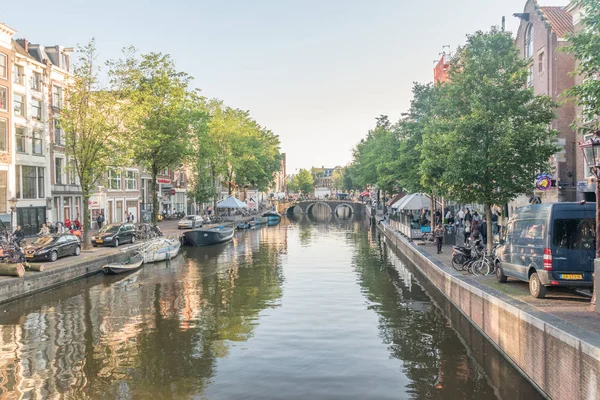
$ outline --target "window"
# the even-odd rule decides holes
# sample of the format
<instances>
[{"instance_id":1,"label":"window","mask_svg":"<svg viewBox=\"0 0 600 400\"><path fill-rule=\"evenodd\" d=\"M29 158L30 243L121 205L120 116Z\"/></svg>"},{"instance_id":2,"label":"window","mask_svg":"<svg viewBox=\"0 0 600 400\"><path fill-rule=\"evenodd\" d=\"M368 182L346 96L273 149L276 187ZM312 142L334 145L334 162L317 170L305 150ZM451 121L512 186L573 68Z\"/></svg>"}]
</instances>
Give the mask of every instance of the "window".
<instances>
[{"instance_id":1,"label":"window","mask_svg":"<svg viewBox=\"0 0 600 400\"><path fill-rule=\"evenodd\" d=\"M40 73L34 72L31 78L31 87L33 90L40 91L42 90L42 76Z\"/></svg>"},{"instance_id":2,"label":"window","mask_svg":"<svg viewBox=\"0 0 600 400\"><path fill-rule=\"evenodd\" d=\"M54 85L53 87L52 96L52 107L58 109L62 108L63 90L63 88L59 86Z\"/></svg>"},{"instance_id":3,"label":"window","mask_svg":"<svg viewBox=\"0 0 600 400\"><path fill-rule=\"evenodd\" d=\"M63 220L71 219L71 198L69 197L64 197L63 200Z\"/></svg>"},{"instance_id":4,"label":"window","mask_svg":"<svg viewBox=\"0 0 600 400\"><path fill-rule=\"evenodd\" d=\"M60 126L60 123L58 119L54 119L53 126L54 124L54 144L60 146L64 145L63 140L63 134L62 130Z\"/></svg>"},{"instance_id":5,"label":"window","mask_svg":"<svg viewBox=\"0 0 600 400\"><path fill-rule=\"evenodd\" d=\"M15 170L16 176L16 198L21 198L21 170L20 166L16 166Z\"/></svg>"},{"instance_id":6,"label":"window","mask_svg":"<svg viewBox=\"0 0 600 400\"><path fill-rule=\"evenodd\" d=\"M129 190L137 190L138 174L136 171L126 171L126 189Z\"/></svg>"},{"instance_id":7,"label":"window","mask_svg":"<svg viewBox=\"0 0 600 400\"><path fill-rule=\"evenodd\" d=\"M63 160L60 158L55 158L55 183L58 184L62 184L63 180L62 181L63 164Z\"/></svg>"},{"instance_id":8,"label":"window","mask_svg":"<svg viewBox=\"0 0 600 400\"><path fill-rule=\"evenodd\" d=\"M0 86L0 110L7 111L8 111L8 90L6 87Z\"/></svg>"},{"instance_id":9,"label":"window","mask_svg":"<svg viewBox=\"0 0 600 400\"><path fill-rule=\"evenodd\" d=\"M121 190L121 171L117 169L109 169L108 174L108 189L113 190Z\"/></svg>"},{"instance_id":10,"label":"window","mask_svg":"<svg viewBox=\"0 0 600 400\"><path fill-rule=\"evenodd\" d=\"M13 64L13 70L12 74L13 82L19 84L23 85L24 75L24 70L22 66L15 64Z\"/></svg>"},{"instance_id":11,"label":"window","mask_svg":"<svg viewBox=\"0 0 600 400\"><path fill-rule=\"evenodd\" d=\"M39 198L44 198L45 196L44 175L44 169L43 167L39 167L37 168L38 176L37 174L38 182L38 194Z\"/></svg>"},{"instance_id":12,"label":"window","mask_svg":"<svg viewBox=\"0 0 600 400\"><path fill-rule=\"evenodd\" d=\"M538 73L540 74L544 72L544 52L540 52L538 55Z\"/></svg>"},{"instance_id":13,"label":"window","mask_svg":"<svg viewBox=\"0 0 600 400\"><path fill-rule=\"evenodd\" d=\"M75 163L72 159L69 164L70 168L69 169L69 183L72 185L77 185L77 175Z\"/></svg>"},{"instance_id":14,"label":"window","mask_svg":"<svg viewBox=\"0 0 600 400\"><path fill-rule=\"evenodd\" d=\"M8 123L6 119L0 119L0 151L7 151L8 135Z\"/></svg>"},{"instance_id":15,"label":"window","mask_svg":"<svg viewBox=\"0 0 600 400\"><path fill-rule=\"evenodd\" d=\"M0 53L0 77L6 79L7 77L7 64L8 66L7 56L4 54Z\"/></svg>"},{"instance_id":16,"label":"window","mask_svg":"<svg viewBox=\"0 0 600 400\"><path fill-rule=\"evenodd\" d=\"M158 175L168 176L169 175L169 171L168 168L164 168L163 170L158 172Z\"/></svg>"},{"instance_id":17,"label":"window","mask_svg":"<svg viewBox=\"0 0 600 400\"><path fill-rule=\"evenodd\" d=\"M0 171L0 213L7 213L7 171Z\"/></svg>"},{"instance_id":18,"label":"window","mask_svg":"<svg viewBox=\"0 0 600 400\"><path fill-rule=\"evenodd\" d=\"M61 53L61 68L65 69L63 70L69 71L69 57L67 54L63 53Z\"/></svg>"},{"instance_id":19,"label":"window","mask_svg":"<svg viewBox=\"0 0 600 400\"><path fill-rule=\"evenodd\" d=\"M36 172L37 168L29 166L21 166L22 184L22 193L23 199L33 199L37 198L37 185Z\"/></svg>"},{"instance_id":20,"label":"window","mask_svg":"<svg viewBox=\"0 0 600 400\"><path fill-rule=\"evenodd\" d=\"M529 88L533 88L534 84L534 69L533 65L530 65L528 69L527 87Z\"/></svg>"},{"instance_id":21,"label":"window","mask_svg":"<svg viewBox=\"0 0 600 400\"><path fill-rule=\"evenodd\" d=\"M533 24L531 24L527 27L526 31L525 40L525 58L529 58L533 56L533 41L534 31Z\"/></svg>"},{"instance_id":22,"label":"window","mask_svg":"<svg viewBox=\"0 0 600 400\"><path fill-rule=\"evenodd\" d=\"M43 145L42 132L38 130L34 130L33 132L32 139L32 154L41 155L43 154Z\"/></svg>"},{"instance_id":23,"label":"window","mask_svg":"<svg viewBox=\"0 0 600 400\"><path fill-rule=\"evenodd\" d=\"M574 218L572 219L556 219L554 222L554 226L552 238L554 247L572 250L595 250L595 220L592 218Z\"/></svg>"},{"instance_id":24,"label":"window","mask_svg":"<svg viewBox=\"0 0 600 400\"><path fill-rule=\"evenodd\" d=\"M40 100L32 99L31 102L32 114L32 118L39 120L43 119L42 118L42 107L41 102Z\"/></svg>"},{"instance_id":25,"label":"window","mask_svg":"<svg viewBox=\"0 0 600 400\"><path fill-rule=\"evenodd\" d=\"M17 125L15 135L16 133L16 151L20 153L26 153L26 128Z\"/></svg>"},{"instance_id":26,"label":"window","mask_svg":"<svg viewBox=\"0 0 600 400\"><path fill-rule=\"evenodd\" d=\"M520 246L543 247L546 228L546 220L542 219L525 219L521 220L517 220L514 224L512 239L513 244Z\"/></svg>"},{"instance_id":27,"label":"window","mask_svg":"<svg viewBox=\"0 0 600 400\"><path fill-rule=\"evenodd\" d=\"M25 96L21 94L14 94L13 98L14 106L14 112L15 116L25 117L26 115L25 100Z\"/></svg>"}]
</instances>

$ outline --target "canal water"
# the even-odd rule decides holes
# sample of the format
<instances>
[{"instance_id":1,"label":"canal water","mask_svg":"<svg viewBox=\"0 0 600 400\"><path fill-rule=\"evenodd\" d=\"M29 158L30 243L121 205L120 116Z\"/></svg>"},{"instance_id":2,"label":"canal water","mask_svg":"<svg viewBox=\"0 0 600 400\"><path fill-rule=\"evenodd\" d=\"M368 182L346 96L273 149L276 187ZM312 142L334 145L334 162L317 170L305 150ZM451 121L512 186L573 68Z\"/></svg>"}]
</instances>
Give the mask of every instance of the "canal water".
<instances>
[{"instance_id":1,"label":"canal water","mask_svg":"<svg viewBox=\"0 0 600 400\"><path fill-rule=\"evenodd\" d=\"M128 276L97 276L0 307L0 399L24 398L287 399L535 399L540 397L492 348L456 314L450 316L442 298L431 297L414 275L415 270L387 248L381 238L362 221L332 217L317 221L305 216L276 225L237 234L232 243L204 248L189 248L173 262L146 266L141 270Z\"/></svg>"}]
</instances>

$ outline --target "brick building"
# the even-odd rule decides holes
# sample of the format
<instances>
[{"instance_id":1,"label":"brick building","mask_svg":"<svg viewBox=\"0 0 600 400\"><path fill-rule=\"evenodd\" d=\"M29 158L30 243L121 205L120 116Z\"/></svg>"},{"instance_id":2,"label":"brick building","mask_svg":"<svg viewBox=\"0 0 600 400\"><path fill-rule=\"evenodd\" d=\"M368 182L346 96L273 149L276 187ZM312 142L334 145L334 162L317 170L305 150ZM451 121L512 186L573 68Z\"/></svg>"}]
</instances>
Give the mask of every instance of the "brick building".
<instances>
[{"instance_id":1,"label":"brick building","mask_svg":"<svg viewBox=\"0 0 600 400\"><path fill-rule=\"evenodd\" d=\"M552 98L560 106L555 110L556 118L551 124L551 128L559 132L558 143L561 150L550 159L553 171L541 171L553 175L553 185L549 190L535 192L541 197L543 202L570 201L576 201L576 182L578 151L575 132L570 128L575 116L575 106L571 103L565 103L562 95L564 91L574 85L574 79L570 74L574 69L575 64L573 56L558 49L567 45L566 36L573 31L573 17L564 7L540 7L536 0L527 0L523 13L515 14L521 20L516 37L516 44L523 58L529 61L528 87L532 87L536 95L546 95ZM524 196L514 202L516 207L527 203L528 198Z\"/></svg>"},{"instance_id":2,"label":"brick building","mask_svg":"<svg viewBox=\"0 0 600 400\"><path fill-rule=\"evenodd\" d=\"M14 167L12 164L14 157L14 147L12 139L12 71L12 37L16 31L4 24L0 24L0 219L7 227L10 222L10 211L8 203L8 199L15 195L14 186L10 187L9 182L14 182Z\"/></svg>"}]
</instances>

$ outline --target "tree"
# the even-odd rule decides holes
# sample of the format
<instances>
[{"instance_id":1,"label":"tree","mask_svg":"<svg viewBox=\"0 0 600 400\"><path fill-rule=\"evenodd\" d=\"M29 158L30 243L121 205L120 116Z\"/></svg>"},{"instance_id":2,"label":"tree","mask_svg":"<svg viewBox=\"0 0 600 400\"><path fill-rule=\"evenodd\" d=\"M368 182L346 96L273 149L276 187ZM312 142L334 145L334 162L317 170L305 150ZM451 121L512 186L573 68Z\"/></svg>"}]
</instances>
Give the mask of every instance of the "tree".
<instances>
[{"instance_id":1,"label":"tree","mask_svg":"<svg viewBox=\"0 0 600 400\"><path fill-rule=\"evenodd\" d=\"M344 186L345 168L342 168L338 170L334 170L333 174L332 175L332 187L338 190L344 190Z\"/></svg>"},{"instance_id":2,"label":"tree","mask_svg":"<svg viewBox=\"0 0 600 400\"><path fill-rule=\"evenodd\" d=\"M189 144L193 137L191 126L195 120L204 118L203 113L194 107L188 88L191 81L191 76L177 70L170 56L160 53L149 53L136 57L135 52L130 52L125 59L112 64L115 73L119 78L128 100L134 107L135 120L131 125L131 134L128 140L136 162L148 169L152 177L151 185L153 209L152 220L156 224L159 207L157 188L157 174L164 169L177 167L186 157L191 148Z\"/></svg>"},{"instance_id":3,"label":"tree","mask_svg":"<svg viewBox=\"0 0 600 400\"><path fill-rule=\"evenodd\" d=\"M298 174L293 177L295 181L293 184L296 188L304 194L312 193L314 190L314 180L312 174L308 170L304 169L300 169Z\"/></svg>"},{"instance_id":4,"label":"tree","mask_svg":"<svg viewBox=\"0 0 600 400\"><path fill-rule=\"evenodd\" d=\"M423 162L443 168L438 184L450 197L465 203L475 202L484 204L487 220L491 222L491 205L506 203L520 194L532 191L536 174L549 170L549 157L557 151L555 143L556 132L547 129L554 117L552 100L545 96L535 96L532 89L526 88L527 72L527 61L521 59L509 33L493 28L489 33L478 32L468 37L467 44L453 60L450 73L450 81L441 87L434 115L427 127L423 140ZM491 223L486 233L491 237ZM491 249L491 239L487 245Z\"/></svg>"},{"instance_id":5,"label":"tree","mask_svg":"<svg viewBox=\"0 0 600 400\"><path fill-rule=\"evenodd\" d=\"M577 61L575 73L583 78L582 83L571 88L565 93L574 100L582 112L582 119L574 122L580 132L590 132L600 128L600 74L600 34L600 3L596 0L577 0L575 4L582 8L582 23L583 29L577 33L568 37L569 43L565 50L573 54Z\"/></svg>"},{"instance_id":6,"label":"tree","mask_svg":"<svg viewBox=\"0 0 600 400\"><path fill-rule=\"evenodd\" d=\"M61 111L59 123L64 135L66 155L72 160L71 167L78 177L82 192L83 202L83 246L88 247L88 234L90 219L89 202L91 194L102 180L109 167L120 165L126 148L124 143L127 138L124 128L128 114L127 106L123 104L122 93L111 87L102 86L99 79L100 70L96 62L97 53L94 40L79 49L81 56L75 65L65 88L65 106Z\"/></svg>"}]
</instances>

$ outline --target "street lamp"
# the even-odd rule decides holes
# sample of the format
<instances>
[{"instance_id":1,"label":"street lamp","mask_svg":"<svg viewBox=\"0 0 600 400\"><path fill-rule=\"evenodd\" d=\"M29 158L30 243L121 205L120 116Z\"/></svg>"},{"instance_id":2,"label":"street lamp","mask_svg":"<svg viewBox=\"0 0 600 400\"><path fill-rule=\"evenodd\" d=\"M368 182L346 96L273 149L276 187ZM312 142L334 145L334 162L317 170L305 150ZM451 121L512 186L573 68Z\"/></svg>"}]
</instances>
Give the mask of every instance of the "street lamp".
<instances>
[{"instance_id":1,"label":"street lamp","mask_svg":"<svg viewBox=\"0 0 600 400\"><path fill-rule=\"evenodd\" d=\"M582 150L585 161L590 170L596 178L595 192L596 198L596 221L595 238L596 242L595 246L596 250L595 258L600 260L600 209L599 205L600 199L600 130L596 130L589 139L579 145ZM595 287L592 299L592 304L596 304L596 289Z\"/></svg>"},{"instance_id":2,"label":"street lamp","mask_svg":"<svg viewBox=\"0 0 600 400\"><path fill-rule=\"evenodd\" d=\"M13 215L17 208L17 199L14 197L12 197L12 198L8 200L9 207L11 211L10 218L11 231L13 228L14 230L14 226Z\"/></svg>"}]
</instances>

